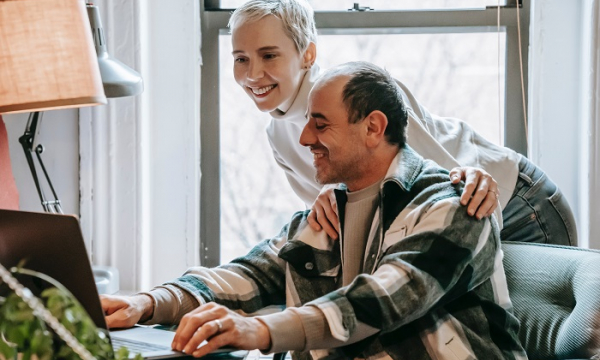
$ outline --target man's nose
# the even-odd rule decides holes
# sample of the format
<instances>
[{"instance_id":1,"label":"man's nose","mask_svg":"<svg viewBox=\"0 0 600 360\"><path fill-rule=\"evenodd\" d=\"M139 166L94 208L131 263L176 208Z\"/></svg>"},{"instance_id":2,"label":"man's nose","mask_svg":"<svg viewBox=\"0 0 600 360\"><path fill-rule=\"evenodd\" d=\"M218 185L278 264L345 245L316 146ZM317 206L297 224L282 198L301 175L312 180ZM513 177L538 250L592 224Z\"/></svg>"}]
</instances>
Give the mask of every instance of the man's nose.
<instances>
[{"instance_id":1,"label":"man's nose","mask_svg":"<svg viewBox=\"0 0 600 360\"><path fill-rule=\"evenodd\" d=\"M310 120L306 123L306 124L301 134L300 139L299 141L302 146L308 146L312 145L316 143L316 136L315 136L313 131L312 130L312 126L313 126Z\"/></svg>"}]
</instances>

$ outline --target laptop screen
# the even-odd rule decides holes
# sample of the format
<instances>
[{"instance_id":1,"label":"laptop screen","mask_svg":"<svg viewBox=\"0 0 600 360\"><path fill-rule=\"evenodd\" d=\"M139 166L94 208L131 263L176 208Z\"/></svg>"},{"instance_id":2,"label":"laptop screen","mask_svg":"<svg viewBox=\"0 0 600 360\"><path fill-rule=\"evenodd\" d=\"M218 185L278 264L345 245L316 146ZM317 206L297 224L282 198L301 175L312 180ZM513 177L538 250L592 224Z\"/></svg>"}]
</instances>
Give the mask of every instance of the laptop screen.
<instances>
[{"instance_id":1,"label":"laptop screen","mask_svg":"<svg viewBox=\"0 0 600 360\"><path fill-rule=\"evenodd\" d=\"M43 273L55 279L69 289L86 310L98 328L107 329L104 317L89 260L77 218L73 216L5 210L0 209L0 263L8 269L18 265L23 259L25 268ZM37 296L49 285L40 280L25 276L20 276L17 278Z\"/></svg>"}]
</instances>

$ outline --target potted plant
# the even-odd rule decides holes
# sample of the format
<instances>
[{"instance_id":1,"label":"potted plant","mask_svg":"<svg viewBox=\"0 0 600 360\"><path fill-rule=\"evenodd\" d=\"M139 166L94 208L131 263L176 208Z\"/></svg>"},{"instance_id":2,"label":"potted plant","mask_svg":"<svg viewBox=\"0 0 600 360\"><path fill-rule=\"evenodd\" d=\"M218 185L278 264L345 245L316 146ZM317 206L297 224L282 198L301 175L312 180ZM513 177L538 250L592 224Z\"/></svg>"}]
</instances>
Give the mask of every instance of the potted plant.
<instances>
[{"instance_id":1,"label":"potted plant","mask_svg":"<svg viewBox=\"0 0 600 360\"><path fill-rule=\"evenodd\" d=\"M23 360L36 359L42 360L57 359L129 359L129 352L126 348L122 348L114 355L109 339L104 330L97 328L82 306L67 289L53 279L45 275L19 267L13 268L9 271L0 264L0 272L1 286L9 288L8 296L0 298L0 359L10 360L15 359ZM34 277L50 283L52 286L43 291L40 298L34 296L31 291L18 282L13 274L20 274ZM134 359L143 359L139 353Z\"/></svg>"}]
</instances>

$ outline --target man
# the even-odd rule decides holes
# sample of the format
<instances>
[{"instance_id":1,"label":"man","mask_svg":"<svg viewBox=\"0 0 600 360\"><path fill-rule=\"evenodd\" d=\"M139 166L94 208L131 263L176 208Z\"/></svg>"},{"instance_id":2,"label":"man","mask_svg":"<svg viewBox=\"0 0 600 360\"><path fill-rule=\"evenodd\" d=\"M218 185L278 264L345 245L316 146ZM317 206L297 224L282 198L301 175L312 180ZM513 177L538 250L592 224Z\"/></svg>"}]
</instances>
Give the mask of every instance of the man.
<instances>
[{"instance_id":1,"label":"man","mask_svg":"<svg viewBox=\"0 0 600 360\"><path fill-rule=\"evenodd\" d=\"M297 213L276 238L261 242L246 256L214 269L192 268L181 278L131 298L106 297L102 300L109 325L119 327L130 326L139 321L154 323L180 323L173 344L174 348L199 357L218 347L229 344L243 349L260 349L265 352L294 351L295 358L364 358L390 356L395 359L522 359L527 358L517 338L518 321L512 315L502 265L498 226L493 216L478 220L468 215L465 207L460 205L460 186L450 184L447 171L422 158L405 144L407 116L398 85L385 71L369 63L357 62L339 66L325 73L316 83L309 97L308 120L299 141L312 150L319 183L343 183L336 193L342 232L339 241L330 240L324 231L314 232L307 224L307 212ZM284 311L262 316L243 316L234 311L251 313L269 306L286 304ZM204 339L208 344L198 348Z\"/></svg>"}]
</instances>

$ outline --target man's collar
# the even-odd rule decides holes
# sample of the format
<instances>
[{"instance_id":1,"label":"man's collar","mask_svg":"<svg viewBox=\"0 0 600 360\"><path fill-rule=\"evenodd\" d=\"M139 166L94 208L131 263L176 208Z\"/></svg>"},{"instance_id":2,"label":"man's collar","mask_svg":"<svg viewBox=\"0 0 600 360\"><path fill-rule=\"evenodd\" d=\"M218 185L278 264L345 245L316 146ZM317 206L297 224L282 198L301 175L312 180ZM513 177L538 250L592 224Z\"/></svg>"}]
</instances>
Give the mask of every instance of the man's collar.
<instances>
[{"instance_id":1,"label":"man's collar","mask_svg":"<svg viewBox=\"0 0 600 360\"><path fill-rule=\"evenodd\" d=\"M385 177L384 182L393 181L397 183L404 191L409 191L414 183L423 166L423 158L411 148L407 144L402 148L401 148L389 167Z\"/></svg>"},{"instance_id":2,"label":"man's collar","mask_svg":"<svg viewBox=\"0 0 600 360\"><path fill-rule=\"evenodd\" d=\"M406 144L403 148L401 148L390 164L385 176L381 183L382 185L388 182L393 182L398 184L403 190L408 192L411 188L420 172L423 166L423 158ZM336 189L347 191L347 188L345 184L339 184Z\"/></svg>"}]
</instances>

